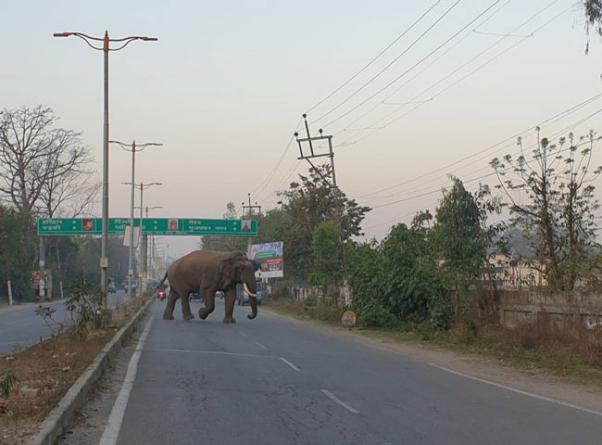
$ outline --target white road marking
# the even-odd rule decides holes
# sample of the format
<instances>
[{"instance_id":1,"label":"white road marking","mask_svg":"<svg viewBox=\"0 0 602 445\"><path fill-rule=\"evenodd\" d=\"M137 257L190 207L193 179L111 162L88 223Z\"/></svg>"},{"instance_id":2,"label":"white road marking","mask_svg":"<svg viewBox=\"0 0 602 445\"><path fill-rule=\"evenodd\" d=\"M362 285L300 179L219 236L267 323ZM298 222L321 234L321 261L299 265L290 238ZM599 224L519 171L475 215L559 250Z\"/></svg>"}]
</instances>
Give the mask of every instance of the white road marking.
<instances>
[{"instance_id":1,"label":"white road marking","mask_svg":"<svg viewBox=\"0 0 602 445\"><path fill-rule=\"evenodd\" d=\"M258 346L265 350L268 350L268 347L258 342L255 342Z\"/></svg>"},{"instance_id":2,"label":"white road marking","mask_svg":"<svg viewBox=\"0 0 602 445\"><path fill-rule=\"evenodd\" d=\"M116 444L119 435L120 429L131 391L133 387L137 372L138 364L144 344L150 330L151 324L153 319L150 318L145 327L140 337L135 350L129 362L126 375L122 386L113 406L106 426L100 441L99 445L112 445Z\"/></svg>"},{"instance_id":3,"label":"white road marking","mask_svg":"<svg viewBox=\"0 0 602 445\"><path fill-rule=\"evenodd\" d=\"M184 353L193 353L215 355L221 355L239 357L251 357L270 358L274 358L271 356L263 354L241 353L222 351L200 350L181 349L173 348L148 348L147 351L165 352Z\"/></svg>"},{"instance_id":4,"label":"white road marking","mask_svg":"<svg viewBox=\"0 0 602 445\"><path fill-rule=\"evenodd\" d=\"M248 337L248 334L242 331L238 331L239 334L244 337Z\"/></svg>"},{"instance_id":5,"label":"white road marking","mask_svg":"<svg viewBox=\"0 0 602 445\"><path fill-rule=\"evenodd\" d=\"M437 365L433 363L429 363L429 365L436 368L447 372L456 375L503 389L526 396L577 410L602 417L602 412L590 409L548 397L515 388L502 384L481 378L467 374L448 368Z\"/></svg>"},{"instance_id":6,"label":"white road marking","mask_svg":"<svg viewBox=\"0 0 602 445\"><path fill-rule=\"evenodd\" d=\"M349 405L342 401L332 393L329 391L325 389L321 389L321 392L327 396L330 399L350 412L354 414L359 414L359 412L355 409Z\"/></svg>"},{"instance_id":7,"label":"white road marking","mask_svg":"<svg viewBox=\"0 0 602 445\"><path fill-rule=\"evenodd\" d=\"M280 360L286 364L294 370L298 372L300 372L300 369L292 363L286 359L282 357L280 357Z\"/></svg>"}]
</instances>

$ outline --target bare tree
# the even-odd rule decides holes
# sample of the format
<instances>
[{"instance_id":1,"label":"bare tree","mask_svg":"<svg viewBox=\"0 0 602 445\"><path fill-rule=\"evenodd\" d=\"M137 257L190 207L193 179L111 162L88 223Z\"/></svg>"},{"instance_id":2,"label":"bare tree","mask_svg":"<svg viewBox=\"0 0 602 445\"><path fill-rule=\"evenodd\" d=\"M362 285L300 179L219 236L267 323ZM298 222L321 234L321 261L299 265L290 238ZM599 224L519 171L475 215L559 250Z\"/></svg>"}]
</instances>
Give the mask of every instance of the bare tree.
<instances>
[{"instance_id":1,"label":"bare tree","mask_svg":"<svg viewBox=\"0 0 602 445\"><path fill-rule=\"evenodd\" d=\"M89 202L95 195L89 190L83 190L79 185L91 173L85 169L91 161L88 147L81 142L80 133L53 127L58 119L50 108L38 106L32 109L25 107L0 112L0 194L12 203L18 212L31 216L41 212L51 216L56 213L60 206L68 201L72 202L81 198L80 193L84 191L84 202Z\"/></svg>"},{"instance_id":2,"label":"bare tree","mask_svg":"<svg viewBox=\"0 0 602 445\"><path fill-rule=\"evenodd\" d=\"M84 170L80 171L74 170L62 176L51 178L44 185L39 199L40 207L39 212L50 218L63 216L74 217L90 215L92 206L95 202L100 190L101 182L92 178L92 172Z\"/></svg>"},{"instance_id":3,"label":"bare tree","mask_svg":"<svg viewBox=\"0 0 602 445\"><path fill-rule=\"evenodd\" d=\"M595 240L595 228L594 211L599 207L594 195L593 180L602 172L601 168L591 166L592 154L595 138L593 132L576 142L572 134L567 138L562 137L556 145L545 138L541 138L537 127L537 145L530 155L526 154L523 144L519 137L520 156L505 155L502 159L496 158L490 162L498 177L499 183L498 188L503 190L508 199L513 225L519 227L530 243L537 260L532 266L541 270L552 287L563 290L572 290L580 277L585 273L590 262L591 251ZM527 202L521 205L515 198L517 191L526 194Z\"/></svg>"}]
</instances>

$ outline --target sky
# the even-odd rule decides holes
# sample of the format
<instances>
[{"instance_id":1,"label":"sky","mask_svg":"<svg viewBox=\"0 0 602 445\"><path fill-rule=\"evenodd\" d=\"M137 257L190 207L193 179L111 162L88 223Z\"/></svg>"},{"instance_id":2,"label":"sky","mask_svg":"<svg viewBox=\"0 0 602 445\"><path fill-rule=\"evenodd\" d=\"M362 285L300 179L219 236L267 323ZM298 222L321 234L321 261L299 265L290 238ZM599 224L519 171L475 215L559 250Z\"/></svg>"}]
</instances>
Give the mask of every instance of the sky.
<instances>
[{"instance_id":1,"label":"sky","mask_svg":"<svg viewBox=\"0 0 602 445\"><path fill-rule=\"evenodd\" d=\"M160 142L164 147L148 149L137 156L137 181L164 183L145 192L145 205L162 206L152 214L158 217L221 218L230 200L239 207L249 192L264 210L277 206L277 193L300 173L307 173L308 164L297 159L298 150L291 133L300 128L301 114L307 111L310 129L315 135L319 127L333 137L338 186L349 196L373 208L364 221L365 237L382 239L395 222L408 222L417 210L435 208L451 173L465 180L471 190L481 182L495 184L488 163L493 157L516 151L515 136L521 132L527 145L535 142L535 126L542 124L542 134L553 139L572 131L579 136L602 128L602 51L600 39L592 35L589 55L584 52L587 40L581 2L543 0L305 1L232 0L226 2L190 1L19 1L0 0L0 32L2 63L0 74L0 109L42 104L55 110L61 127L79 131L95 157L99 178L101 169L103 87L102 52L92 50L77 38L52 38L53 32L76 31L100 37L106 29L114 39L136 34L158 37L158 42L134 42L122 51L110 53L110 138L123 141ZM128 153L112 145L110 153L110 216L128 216L129 206L130 157ZM161 238L160 245L175 257L198 247L198 238ZM599 142L593 161L602 164ZM566 110L556 120L547 120ZM591 98L585 105L571 109Z\"/></svg>"}]
</instances>

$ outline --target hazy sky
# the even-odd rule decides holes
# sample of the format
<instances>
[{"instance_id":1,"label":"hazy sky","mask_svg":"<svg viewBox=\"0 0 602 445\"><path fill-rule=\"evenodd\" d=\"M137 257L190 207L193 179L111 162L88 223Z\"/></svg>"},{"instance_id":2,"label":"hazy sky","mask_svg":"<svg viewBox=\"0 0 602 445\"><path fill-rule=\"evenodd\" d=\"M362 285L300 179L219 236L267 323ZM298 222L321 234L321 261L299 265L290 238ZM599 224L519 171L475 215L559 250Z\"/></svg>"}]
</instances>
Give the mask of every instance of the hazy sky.
<instances>
[{"instance_id":1,"label":"hazy sky","mask_svg":"<svg viewBox=\"0 0 602 445\"><path fill-rule=\"evenodd\" d=\"M165 186L147 191L145 204L164 207L155 216L221 218L228 200L240 205L250 191L263 208L275 207L275 191L283 189L296 172L307 172L307 164L297 160L296 145L284 151L301 115L350 78L434 4L433 11L356 78L308 115L314 132L323 125L325 133L334 135L338 185L362 204L376 207L365 220L366 235L381 238L395 221L408 221L416 210L434 207L450 172L468 181L492 172L487 164L494 155L516 150L514 139L479 155L447 167L535 125L601 92L602 46L594 36L589 55L584 54L586 39L581 5L567 0L501 0L476 22L468 24L491 5L495 0L454 0L394 1L188 1L0 1L0 31L2 62L0 73L0 107L47 105L54 109L63 127L79 131L100 162L102 137L102 52L92 51L81 40L52 38L53 31L79 31L99 36L107 29L112 37L147 35L159 37L156 43L136 42L110 56L110 135L112 139L163 142L165 147L146 151L137 158L137 181L162 181ZM590 129L599 130L602 122L602 97L543 127L544 135L584 134ZM116 146L111 148L110 216L128 215L130 191L121 183L130 179L130 158ZM199 243L196 238L162 239L174 255L186 252ZM465 26L465 30L433 54L428 55ZM318 119L356 92L354 96L316 123ZM426 32L451 7L451 12ZM374 194L379 190L398 184L402 185Z\"/></svg>"}]
</instances>

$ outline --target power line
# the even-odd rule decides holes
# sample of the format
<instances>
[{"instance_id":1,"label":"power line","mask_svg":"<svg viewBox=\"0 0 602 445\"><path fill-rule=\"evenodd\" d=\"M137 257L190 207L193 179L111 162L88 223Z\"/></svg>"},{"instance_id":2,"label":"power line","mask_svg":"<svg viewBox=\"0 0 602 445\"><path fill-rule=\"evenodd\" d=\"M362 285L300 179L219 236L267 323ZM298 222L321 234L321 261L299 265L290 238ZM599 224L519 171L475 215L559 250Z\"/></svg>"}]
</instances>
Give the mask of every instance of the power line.
<instances>
[{"instance_id":1,"label":"power line","mask_svg":"<svg viewBox=\"0 0 602 445\"><path fill-rule=\"evenodd\" d=\"M433 95L429 99L434 99L440 96L455 86L496 60L504 54L526 41L524 39L517 42L499 53L466 75L458 79L454 82ZM383 118L380 119L372 125L365 127L371 129L378 130L386 128L393 123L410 114L425 104L417 104L416 106L400 115L386 122L388 118L395 115L396 111L388 114ZM532 33L535 34L574 7L578 2L573 4L533 31ZM350 146L366 139L374 134L374 131L353 141L345 141L339 146ZM433 85L420 93L413 98L414 100L448 78L458 70L455 71L445 76ZM515 31L533 19L558 1L559 0L555 0L535 14L521 25L515 29ZM481 55L496 45L506 37L502 37L479 55ZM476 59L474 56L469 63ZM464 64L462 67L468 65ZM369 112L362 116L369 114Z\"/></svg>"},{"instance_id":2,"label":"power line","mask_svg":"<svg viewBox=\"0 0 602 445\"><path fill-rule=\"evenodd\" d=\"M263 190L269 183L272 179L285 157L292 144L294 139L292 134L286 146L273 169L270 171L266 177L251 193L256 194ZM302 121L300 118L294 130L297 131Z\"/></svg>"},{"instance_id":3,"label":"power line","mask_svg":"<svg viewBox=\"0 0 602 445\"><path fill-rule=\"evenodd\" d=\"M355 124L362 119L373 112L383 104L386 104L386 100L392 97L403 88L420 76L423 73L452 51L469 37L474 34L473 31L468 31L455 43L434 59L412 77L404 82L389 95L389 96L379 103L377 103L371 108L364 113L363 113L356 119L348 123L347 126L343 131L356 130L347 128ZM501 5L480 23L476 25L477 28L482 26L489 22L494 17L506 6L512 1L508 0ZM434 98L430 98L422 102L430 102ZM407 103L401 104L398 105L403 105L410 104L411 100ZM373 129L375 128L367 127L364 129Z\"/></svg>"},{"instance_id":4,"label":"power line","mask_svg":"<svg viewBox=\"0 0 602 445\"><path fill-rule=\"evenodd\" d=\"M569 126L558 131L550 135L549 139L555 138L569 130L581 124L592 117L602 112L602 108L593 113ZM425 187L421 186L412 188L405 191L404 193L421 192L425 190L428 190L435 185ZM482 172L489 167L483 167L476 170L466 175L470 176ZM372 199L380 199L389 198L395 195L387 195L383 196L375 197ZM576 145L577 147L586 144L590 141L586 141ZM511 154L521 154L521 149ZM558 153L561 153L567 149L559 150ZM443 187L445 184L438 184L439 187ZM596 141L602 139L599 137L594 140ZM424 175L418 178L419 179L429 175ZM453 175L459 176L456 171Z\"/></svg>"},{"instance_id":5,"label":"power line","mask_svg":"<svg viewBox=\"0 0 602 445\"><path fill-rule=\"evenodd\" d=\"M418 198L422 197L427 196L434 193L440 192L442 187L438 185L438 188L416 195L411 196L392 201L371 207L374 209L385 207ZM469 180L461 181L465 184L469 184L494 175L497 175L497 172L493 172L485 175L483 175ZM557 155L563 152L571 150L573 148L570 146L564 149L560 149L552 154ZM577 147L591 143L592 142L588 140L575 145ZM596 141L602 139L602 137L599 137L593 140Z\"/></svg>"},{"instance_id":6,"label":"power line","mask_svg":"<svg viewBox=\"0 0 602 445\"><path fill-rule=\"evenodd\" d=\"M470 72L450 84L435 94L432 98L438 97L484 68L498 59L503 55L526 41L525 38L508 47L480 65ZM575 4L574 4L553 17L549 20L534 30L531 34L536 34L542 29L573 8ZM383 124L385 128L419 108L423 104L419 104L410 111L390 120ZM443 79L430 88L420 93L422 94L431 89L440 83ZM385 117L385 119L395 114L394 112ZM505 39L503 36L500 40Z\"/></svg>"},{"instance_id":7,"label":"power line","mask_svg":"<svg viewBox=\"0 0 602 445\"><path fill-rule=\"evenodd\" d=\"M355 197L356 199L370 196L399 187L439 172L443 171L481 154L488 152L503 145L516 140L516 138L534 129L538 126L543 127L550 123L567 116L570 114L602 97L602 92L591 97L552 116L542 121L537 124L506 138L499 142L489 146L472 154L423 174L393 185L368 193Z\"/></svg>"},{"instance_id":8,"label":"power line","mask_svg":"<svg viewBox=\"0 0 602 445\"><path fill-rule=\"evenodd\" d=\"M398 81L446 45L465 30L471 26L491 9L502 0L497 0L488 7L468 23L438 46L401 74L371 95L341 115L327 123L325 126L329 126L350 114L387 89ZM323 116L331 113L329 112Z\"/></svg>"},{"instance_id":9,"label":"power line","mask_svg":"<svg viewBox=\"0 0 602 445\"><path fill-rule=\"evenodd\" d=\"M422 33L403 51L388 64L357 89L341 102L322 115L311 123L315 124L338 109L354 97L366 87L386 71L404 55L413 47L427 34L441 21L463 0L456 0L443 14Z\"/></svg>"},{"instance_id":10,"label":"power line","mask_svg":"<svg viewBox=\"0 0 602 445\"><path fill-rule=\"evenodd\" d=\"M351 82L367 69L387 51L409 32L441 2L441 0L437 0L420 16L407 28L382 50L357 72L329 94L307 110L306 114L310 112L328 100Z\"/></svg>"}]
</instances>

